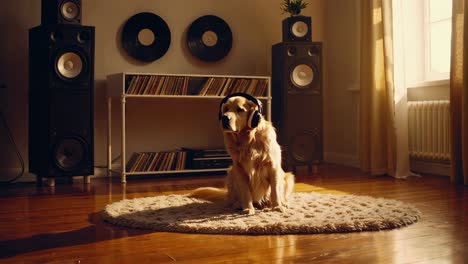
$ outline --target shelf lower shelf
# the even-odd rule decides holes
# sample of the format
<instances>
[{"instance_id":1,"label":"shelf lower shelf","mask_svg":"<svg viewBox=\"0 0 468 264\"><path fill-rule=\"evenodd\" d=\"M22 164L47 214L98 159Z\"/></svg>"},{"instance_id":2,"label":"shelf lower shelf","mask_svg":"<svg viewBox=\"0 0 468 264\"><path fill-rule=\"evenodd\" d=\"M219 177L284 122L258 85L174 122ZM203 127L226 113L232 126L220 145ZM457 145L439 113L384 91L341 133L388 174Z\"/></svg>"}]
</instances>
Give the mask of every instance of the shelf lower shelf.
<instances>
[{"instance_id":1,"label":"shelf lower shelf","mask_svg":"<svg viewBox=\"0 0 468 264\"><path fill-rule=\"evenodd\" d=\"M226 96L212 96L192 95L143 95L127 94L123 94L120 96L127 98L184 98L189 99L187 98L194 99L222 99ZM271 98L263 96L258 96L260 97L255 97L261 100L266 100L271 99Z\"/></svg>"},{"instance_id":2,"label":"shelf lower shelf","mask_svg":"<svg viewBox=\"0 0 468 264\"><path fill-rule=\"evenodd\" d=\"M166 174L185 173L189 173L208 172L213 172L226 171L229 169L227 168L216 168L212 169L194 169L180 170L160 171L155 171L135 172L126 172L126 175L140 175L159 174Z\"/></svg>"}]
</instances>

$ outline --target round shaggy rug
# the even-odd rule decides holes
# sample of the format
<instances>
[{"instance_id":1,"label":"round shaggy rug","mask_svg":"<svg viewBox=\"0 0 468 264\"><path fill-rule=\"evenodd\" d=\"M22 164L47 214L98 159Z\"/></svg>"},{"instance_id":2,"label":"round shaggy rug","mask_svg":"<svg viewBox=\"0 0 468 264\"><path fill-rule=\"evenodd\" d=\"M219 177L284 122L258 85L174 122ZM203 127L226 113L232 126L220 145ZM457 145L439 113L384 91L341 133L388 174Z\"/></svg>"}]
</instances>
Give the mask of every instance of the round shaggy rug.
<instances>
[{"instance_id":1,"label":"round shaggy rug","mask_svg":"<svg viewBox=\"0 0 468 264\"><path fill-rule=\"evenodd\" d=\"M255 215L243 215L238 211L226 207L221 203L208 202L188 197L184 195L174 195L127 199L107 205L102 212L104 220L117 225L128 227L175 232L223 234L279 234L322 233L368 231L395 228L408 225L417 222L420 217L419 211L414 207L399 201L366 196L314 193L293 193L291 198L290 205L283 213L267 208L256 211Z\"/></svg>"}]
</instances>

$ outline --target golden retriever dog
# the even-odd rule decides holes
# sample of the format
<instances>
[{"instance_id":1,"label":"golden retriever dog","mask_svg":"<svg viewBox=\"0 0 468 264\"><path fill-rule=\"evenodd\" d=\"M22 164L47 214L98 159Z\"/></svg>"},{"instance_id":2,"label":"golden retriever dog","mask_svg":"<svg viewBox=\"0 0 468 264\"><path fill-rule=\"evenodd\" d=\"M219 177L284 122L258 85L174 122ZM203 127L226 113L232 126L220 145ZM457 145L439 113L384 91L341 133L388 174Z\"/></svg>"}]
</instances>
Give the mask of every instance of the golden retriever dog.
<instances>
[{"instance_id":1,"label":"golden retriever dog","mask_svg":"<svg viewBox=\"0 0 468 264\"><path fill-rule=\"evenodd\" d=\"M293 190L294 182L294 175L283 171L281 164L281 148L277 141L276 131L271 122L265 120L262 114L262 103L256 98L246 93L235 93L225 97L220 103L219 114L219 122L223 133L225 146L234 164L229 168L225 184L227 188L223 189L205 187L194 190L189 196L210 201L224 200L228 206L232 206L237 209L241 209L243 214L255 214L255 207L260 208L269 206L279 211L284 211L288 206L288 199Z\"/></svg>"}]
</instances>

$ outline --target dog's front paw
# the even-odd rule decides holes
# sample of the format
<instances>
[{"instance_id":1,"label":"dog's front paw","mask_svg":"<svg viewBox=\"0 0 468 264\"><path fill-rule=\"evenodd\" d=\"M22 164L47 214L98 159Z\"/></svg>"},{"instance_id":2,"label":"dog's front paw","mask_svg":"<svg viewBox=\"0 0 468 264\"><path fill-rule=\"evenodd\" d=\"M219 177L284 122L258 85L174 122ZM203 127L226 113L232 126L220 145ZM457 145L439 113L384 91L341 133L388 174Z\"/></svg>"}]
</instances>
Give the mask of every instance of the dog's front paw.
<instances>
[{"instance_id":1,"label":"dog's front paw","mask_svg":"<svg viewBox=\"0 0 468 264\"><path fill-rule=\"evenodd\" d=\"M245 208L244 210L243 208L242 214L253 215L255 214L255 209L253 208Z\"/></svg>"},{"instance_id":2,"label":"dog's front paw","mask_svg":"<svg viewBox=\"0 0 468 264\"><path fill-rule=\"evenodd\" d=\"M285 207L284 207L280 205L273 207L273 210L279 212L284 212L285 211Z\"/></svg>"}]
</instances>

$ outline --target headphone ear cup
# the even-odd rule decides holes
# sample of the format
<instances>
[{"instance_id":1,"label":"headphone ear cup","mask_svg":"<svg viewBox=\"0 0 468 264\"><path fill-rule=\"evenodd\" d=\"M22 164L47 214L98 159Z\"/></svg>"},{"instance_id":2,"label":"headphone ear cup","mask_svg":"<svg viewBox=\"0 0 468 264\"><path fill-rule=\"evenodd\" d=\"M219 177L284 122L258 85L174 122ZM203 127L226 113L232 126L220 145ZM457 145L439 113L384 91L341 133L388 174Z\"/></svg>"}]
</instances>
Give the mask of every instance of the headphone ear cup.
<instances>
[{"instance_id":1,"label":"headphone ear cup","mask_svg":"<svg viewBox=\"0 0 468 264\"><path fill-rule=\"evenodd\" d=\"M221 120L223 115L222 111L222 107L224 103L225 102L221 102L220 106L219 104L218 118L219 122Z\"/></svg>"},{"instance_id":2,"label":"headphone ear cup","mask_svg":"<svg viewBox=\"0 0 468 264\"><path fill-rule=\"evenodd\" d=\"M248 126L251 128L256 128L258 125L260 121L261 117L261 115L259 111L256 111L252 112L249 118L248 122Z\"/></svg>"}]
</instances>

